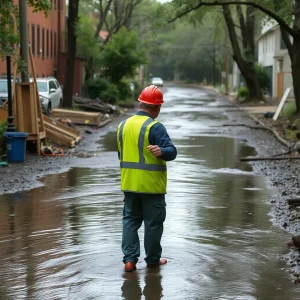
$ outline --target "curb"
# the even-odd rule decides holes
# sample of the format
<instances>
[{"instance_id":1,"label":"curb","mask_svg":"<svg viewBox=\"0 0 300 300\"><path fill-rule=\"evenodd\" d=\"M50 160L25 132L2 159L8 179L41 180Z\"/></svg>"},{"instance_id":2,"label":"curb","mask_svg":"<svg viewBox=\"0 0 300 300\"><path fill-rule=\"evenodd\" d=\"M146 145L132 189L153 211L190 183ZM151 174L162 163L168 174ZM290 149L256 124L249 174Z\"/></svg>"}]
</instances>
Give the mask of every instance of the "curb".
<instances>
[{"instance_id":1,"label":"curb","mask_svg":"<svg viewBox=\"0 0 300 300\"><path fill-rule=\"evenodd\" d=\"M247 114L247 116L251 118L254 121L259 124L263 127L263 129L267 130L273 134L278 141L289 149L289 150L293 148L294 146L295 145L291 143L286 140L280 135L276 129L272 128L271 128L261 121L256 118L251 114L249 113L240 106L233 101L234 99L232 96L228 95L223 95L219 93L221 95L227 98L231 103L242 111Z\"/></svg>"}]
</instances>

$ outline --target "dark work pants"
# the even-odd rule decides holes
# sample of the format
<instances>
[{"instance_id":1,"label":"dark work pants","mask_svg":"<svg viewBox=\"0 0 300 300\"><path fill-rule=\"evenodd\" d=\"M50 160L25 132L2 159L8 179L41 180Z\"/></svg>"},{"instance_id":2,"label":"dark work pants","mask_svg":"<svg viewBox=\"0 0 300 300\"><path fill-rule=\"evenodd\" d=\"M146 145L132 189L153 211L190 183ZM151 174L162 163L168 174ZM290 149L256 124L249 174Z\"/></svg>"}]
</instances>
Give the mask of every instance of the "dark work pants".
<instances>
[{"instance_id":1,"label":"dark work pants","mask_svg":"<svg viewBox=\"0 0 300 300\"><path fill-rule=\"evenodd\" d=\"M147 264L158 264L161 257L162 249L160 243L163 231L163 223L166 217L166 211L165 194L143 194L127 192L124 192L125 198L124 202L123 217L122 251L124 255L123 260L124 263L129 262L137 263L140 252L140 245L138 233L138 229L141 227L143 220L145 228L144 244L146 255L145 260Z\"/></svg>"}]
</instances>

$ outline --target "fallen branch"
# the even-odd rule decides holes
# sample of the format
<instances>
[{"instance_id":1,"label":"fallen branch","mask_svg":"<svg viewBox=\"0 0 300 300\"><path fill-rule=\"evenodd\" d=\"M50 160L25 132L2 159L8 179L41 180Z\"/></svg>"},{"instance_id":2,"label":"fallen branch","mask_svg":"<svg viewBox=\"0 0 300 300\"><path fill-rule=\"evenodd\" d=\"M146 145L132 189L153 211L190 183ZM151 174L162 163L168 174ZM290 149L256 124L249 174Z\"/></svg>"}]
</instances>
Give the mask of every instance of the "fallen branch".
<instances>
[{"instance_id":1,"label":"fallen branch","mask_svg":"<svg viewBox=\"0 0 300 300\"><path fill-rule=\"evenodd\" d=\"M265 128L261 126L254 126L243 124L223 124L224 127L246 127L252 129L260 129L265 130Z\"/></svg>"},{"instance_id":2,"label":"fallen branch","mask_svg":"<svg viewBox=\"0 0 300 300\"><path fill-rule=\"evenodd\" d=\"M268 130L269 131L273 134L274 134L278 141L282 143L282 144L290 149L292 146L289 142L282 138L279 134L275 129L272 129L268 127L262 122L243 109L237 104L236 103L232 103L241 111L247 113L247 115L251 118L256 122L261 125L262 129Z\"/></svg>"},{"instance_id":3,"label":"fallen branch","mask_svg":"<svg viewBox=\"0 0 300 300\"><path fill-rule=\"evenodd\" d=\"M284 145L290 149L292 146L289 142L282 138L279 133L278 133L276 129L272 129L264 125L265 124L253 116L249 114L249 115L254 121L258 123L265 129L273 133L278 140Z\"/></svg>"},{"instance_id":4,"label":"fallen branch","mask_svg":"<svg viewBox=\"0 0 300 300\"><path fill-rule=\"evenodd\" d=\"M293 198L291 199L287 199L287 201L288 205L299 206L300 206L300 198Z\"/></svg>"},{"instance_id":5,"label":"fallen branch","mask_svg":"<svg viewBox=\"0 0 300 300\"><path fill-rule=\"evenodd\" d=\"M289 160L289 159L293 160L300 159L300 156L286 156L284 157L251 157L247 158L249 157L240 158L240 161L258 161L275 160Z\"/></svg>"}]
</instances>

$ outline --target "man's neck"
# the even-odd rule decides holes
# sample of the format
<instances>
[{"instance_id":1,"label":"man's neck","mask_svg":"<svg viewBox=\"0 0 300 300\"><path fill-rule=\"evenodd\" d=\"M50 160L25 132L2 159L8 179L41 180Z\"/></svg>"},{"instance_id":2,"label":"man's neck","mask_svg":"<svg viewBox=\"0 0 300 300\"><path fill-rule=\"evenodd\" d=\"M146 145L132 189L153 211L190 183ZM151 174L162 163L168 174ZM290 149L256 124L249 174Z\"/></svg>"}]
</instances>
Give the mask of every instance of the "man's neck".
<instances>
[{"instance_id":1,"label":"man's neck","mask_svg":"<svg viewBox=\"0 0 300 300\"><path fill-rule=\"evenodd\" d=\"M140 111L144 112L148 114L153 118L154 118L152 112L148 110L141 108L140 107Z\"/></svg>"}]
</instances>

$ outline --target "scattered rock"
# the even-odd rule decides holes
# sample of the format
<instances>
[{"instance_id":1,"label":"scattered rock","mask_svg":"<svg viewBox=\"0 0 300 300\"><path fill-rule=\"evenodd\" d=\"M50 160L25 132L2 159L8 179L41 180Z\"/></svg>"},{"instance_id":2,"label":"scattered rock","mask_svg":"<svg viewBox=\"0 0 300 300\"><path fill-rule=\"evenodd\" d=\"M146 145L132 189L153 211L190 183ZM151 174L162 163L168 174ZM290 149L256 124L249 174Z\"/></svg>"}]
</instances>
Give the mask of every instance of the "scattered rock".
<instances>
[{"instance_id":1,"label":"scattered rock","mask_svg":"<svg viewBox=\"0 0 300 300\"><path fill-rule=\"evenodd\" d=\"M292 239L293 243L296 248L300 249L300 236L299 235L297 236L293 236Z\"/></svg>"}]
</instances>

